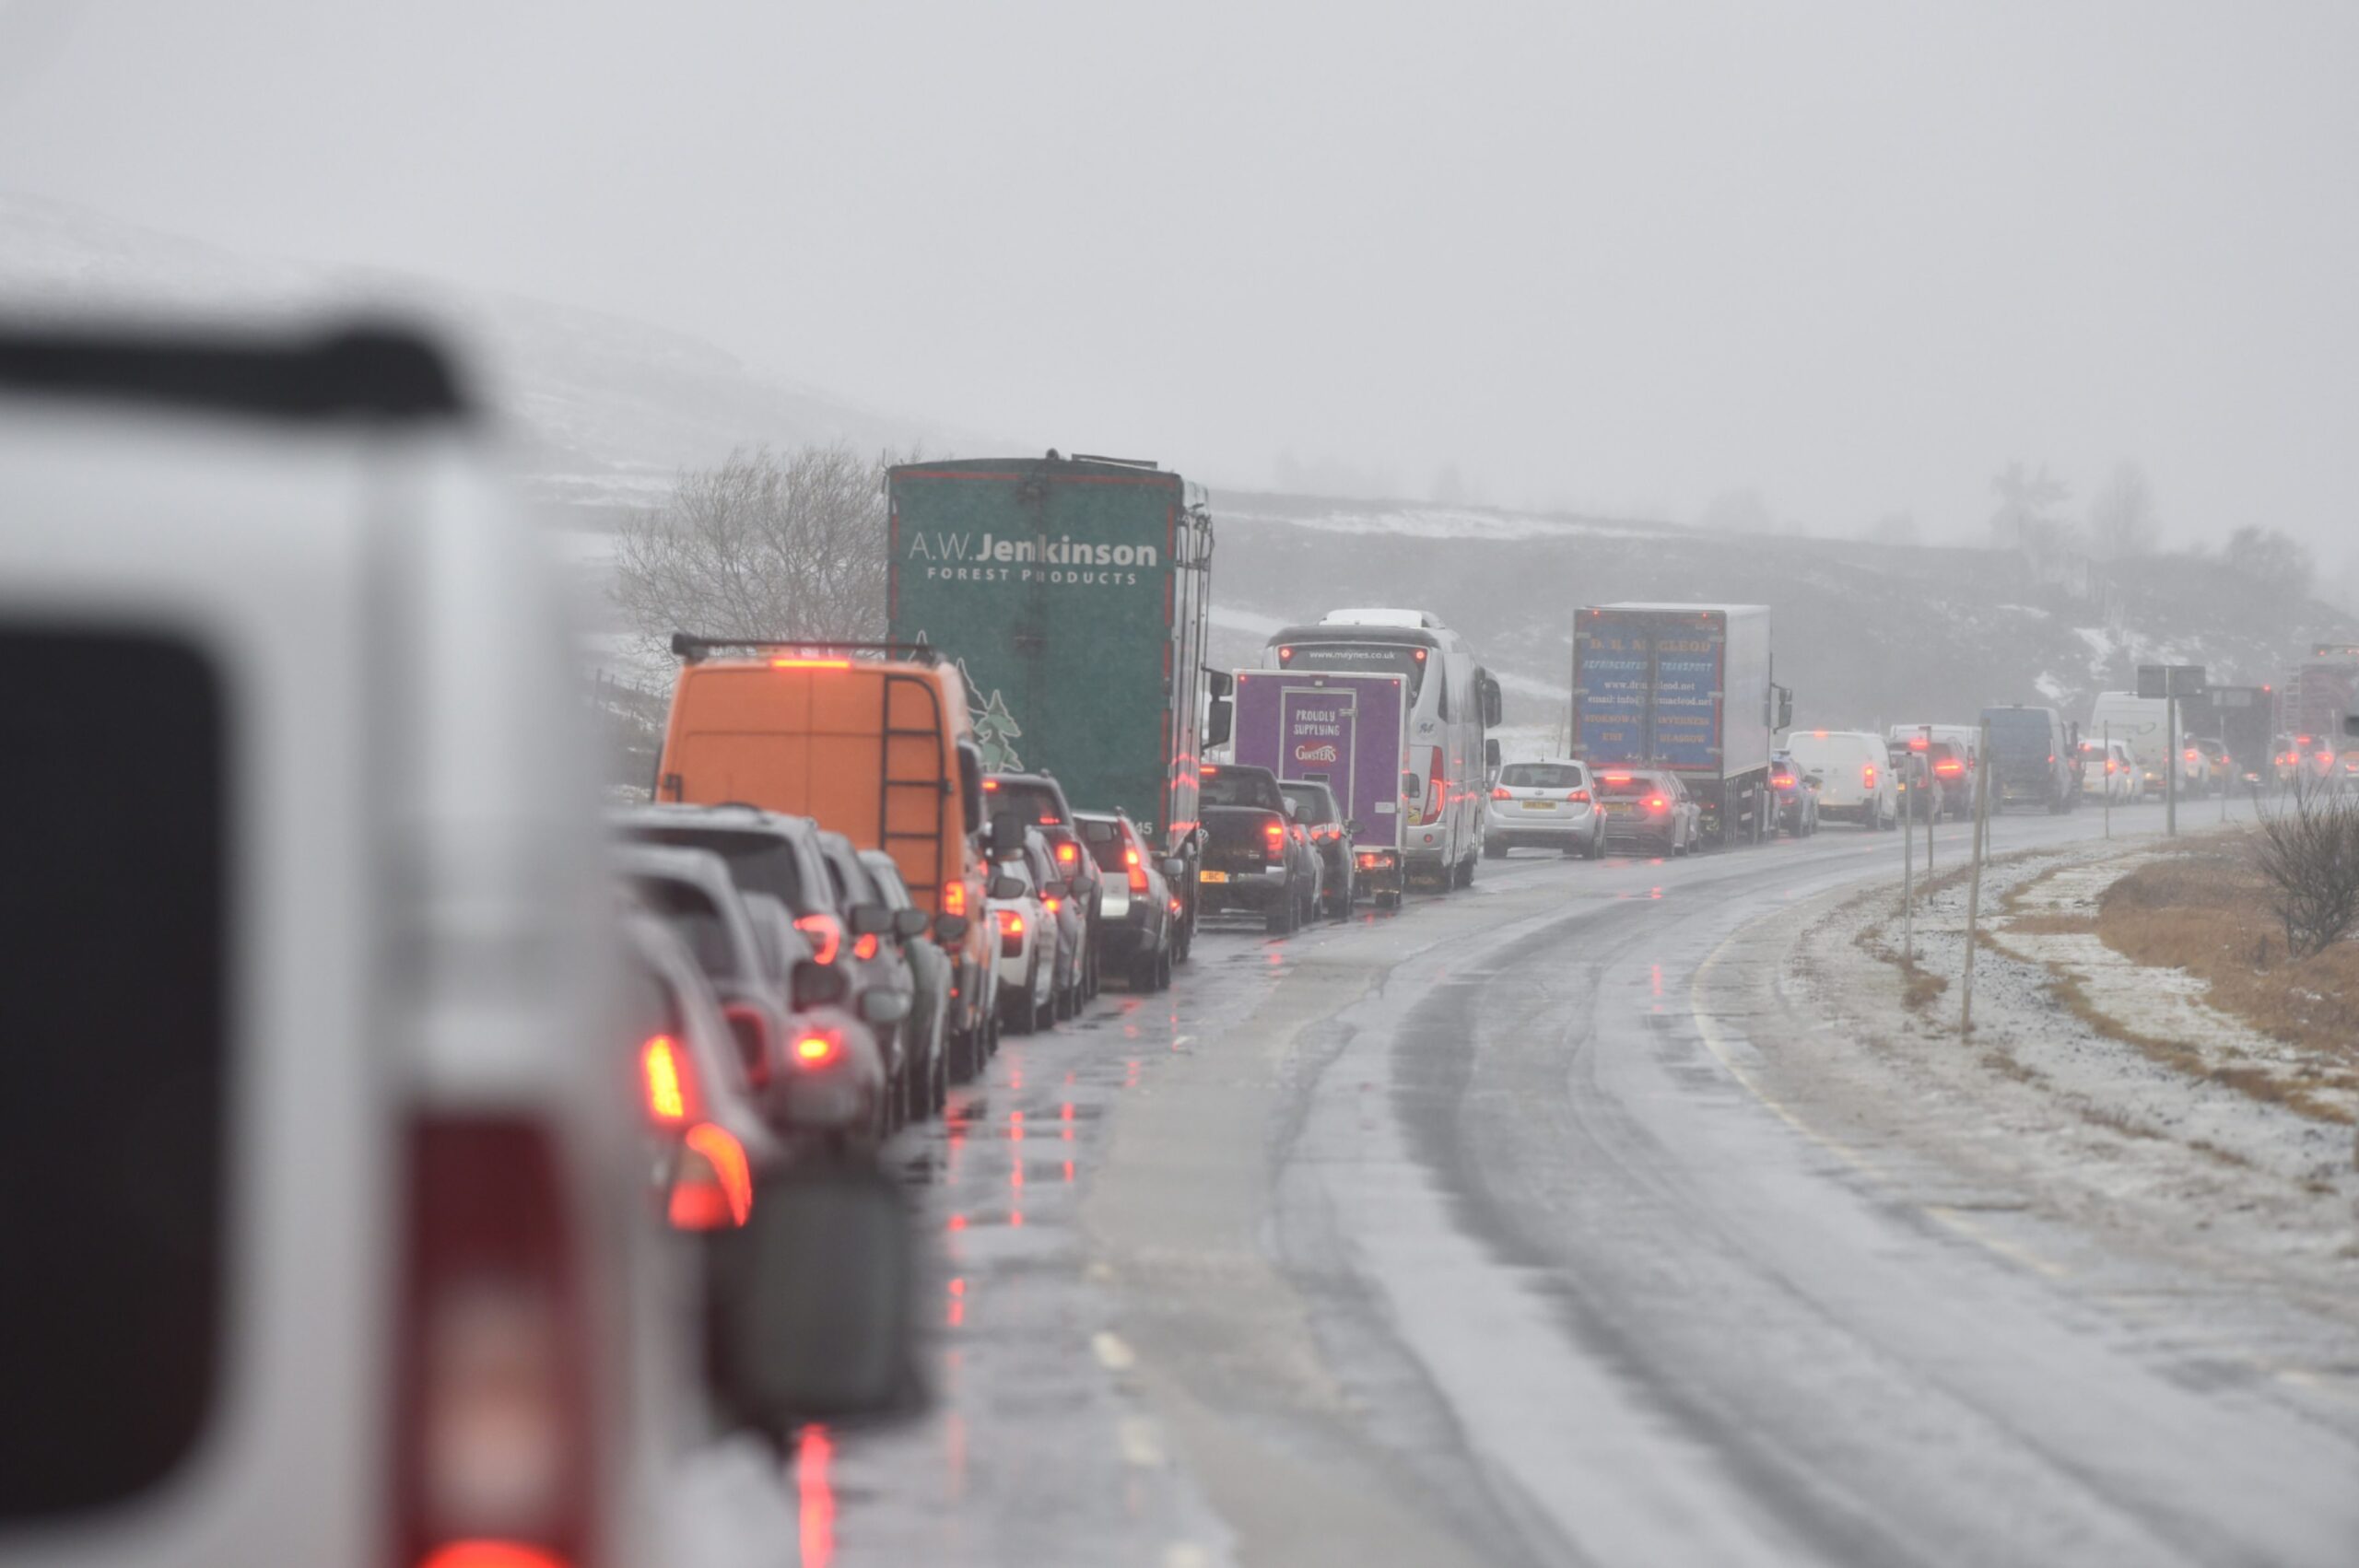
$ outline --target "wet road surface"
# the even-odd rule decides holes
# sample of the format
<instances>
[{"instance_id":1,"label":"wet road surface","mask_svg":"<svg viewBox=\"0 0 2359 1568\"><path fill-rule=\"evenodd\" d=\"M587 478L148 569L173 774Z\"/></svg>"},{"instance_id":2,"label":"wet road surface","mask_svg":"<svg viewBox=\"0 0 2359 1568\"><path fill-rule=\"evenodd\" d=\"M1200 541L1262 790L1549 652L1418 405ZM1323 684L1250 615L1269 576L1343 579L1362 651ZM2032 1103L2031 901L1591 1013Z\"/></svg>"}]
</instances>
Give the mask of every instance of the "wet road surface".
<instances>
[{"instance_id":1,"label":"wet road surface","mask_svg":"<svg viewBox=\"0 0 2359 1568\"><path fill-rule=\"evenodd\" d=\"M1814 839L1673 861L1572 862L1533 854L1483 865L1474 889L1272 941L1249 923L1208 929L1168 995L1108 994L1053 1033L1013 1039L943 1122L894 1145L939 1255L932 1291L933 1412L894 1430L813 1434L797 1458L806 1563L1809 1562L2344 1563L2359 1560L2359 1410L2236 1355L2234 1325L2114 1312L2057 1245L1982 1207L1944 1175L1833 1145L1753 1089L1747 1066L1792 1027L1769 989L1779 907L1899 867L1898 837L1832 826ZM2095 835L2096 816L2002 818L1996 850ZM1943 827L1943 865L1963 858L1963 827Z\"/></svg>"}]
</instances>

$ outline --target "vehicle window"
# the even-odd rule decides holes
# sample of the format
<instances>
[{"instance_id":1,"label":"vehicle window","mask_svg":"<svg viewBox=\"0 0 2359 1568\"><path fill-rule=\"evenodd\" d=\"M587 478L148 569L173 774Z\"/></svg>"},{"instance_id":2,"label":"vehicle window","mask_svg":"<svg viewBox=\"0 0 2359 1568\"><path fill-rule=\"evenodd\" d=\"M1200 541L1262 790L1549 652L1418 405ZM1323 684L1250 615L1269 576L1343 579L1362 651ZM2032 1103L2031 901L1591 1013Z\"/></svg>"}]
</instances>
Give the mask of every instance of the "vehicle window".
<instances>
[{"instance_id":1,"label":"vehicle window","mask_svg":"<svg viewBox=\"0 0 2359 1568\"><path fill-rule=\"evenodd\" d=\"M624 967L625 972L620 982L621 1004L630 1044L633 1047L656 1035L668 1035L676 1038L684 1032L685 1024L676 991L659 969L636 955Z\"/></svg>"},{"instance_id":2,"label":"vehicle window","mask_svg":"<svg viewBox=\"0 0 2359 1568\"><path fill-rule=\"evenodd\" d=\"M865 866L853 855L837 851L827 855L828 869L846 907L855 904L879 902L878 897Z\"/></svg>"},{"instance_id":3,"label":"vehicle window","mask_svg":"<svg viewBox=\"0 0 2359 1568\"><path fill-rule=\"evenodd\" d=\"M1125 871L1124 853L1128 846L1119 822L1077 818L1076 827L1084 843L1087 845L1094 861L1100 869L1110 872Z\"/></svg>"},{"instance_id":4,"label":"vehicle window","mask_svg":"<svg viewBox=\"0 0 2359 1568\"><path fill-rule=\"evenodd\" d=\"M1299 820L1308 825L1320 825L1334 821L1336 814L1331 791L1324 787L1309 784L1292 784L1281 782L1280 789L1285 798L1295 802L1299 809Z\"/></svg>"},{"instance_id":5,"label":"vehicle window","mask_svg":"<svg viewBox=\"0 0 2359 1568\"><path fill-rule=\"evenodd\" d=\"M992 812L1013 811L1018 813L1027 825L1063 825L1067 820L1067 813L1056 790L1039 784L1023 783L1002 779L989 808Z\"/></svg>"},{"instance_id":6,"label":"vehicle window","mask_svg":"<svg viewBox=\"0 0 2359 1568\"><path fill-rule=\"evenodd\" d=\"M703 972L717 978L739 978L739 963L724 915L703 890L691 883L658 877L633 877L631 885L642 903L677 934L689 948Z\"/></svg>"},{"instance_id":7,"label":"vehicle window","mask_svg":"<svg viewBox=\"0 0 2359 1568\"><path fill-rule=\"evenodd\" d=\"M887 907L897 909L910 907L911 901L897 868L891 866L889 861L877 862L863 856L861 863L867 873L878 896Z\"/></svg>"},{"instance_id":8,"label":"vehicle window","mask_svg":"<svg viewBox=\"0 0 2359 1568\"><path fill-rule=\"evenodd\" d=\"M1632 799L1667 793L1662 779L1654 775L1639 774L1604 773L1599 776L1598 790L1602 797L1615 799Z\"/></svg>"},{"instance_id":9,"label":"vehicle window","mask_svg":"<svg viewBox=\"0 0 2359 1568\"><path fill-rule=\"evenodd\" d=\"M1508 765L1502 771L1499 779L1501 785L1513 788L1567 789L1579 788L1586 783L1585 772L1578 764L1519 763Z\"/></svg>"},{"instance_id":10,"label":"vehicle window","mask_svg":"<svg viewBox=\"0 0 2359 1568\"><path fill-rule=\"evenodd\" d=\"M0 631L0 665L9 683L7 737L13 756L72 760L69 788L42 768L11 768L16 822L0 900L11 982L0 986L0 1387L8 1437L0 1467L0 1521L37 1519L115 1503L158 1484L191 1453L214 1406L222 1371L229 1082L235 1063L226 1004L232 945L223 697L206 661L182 642L131 635Z\"/></svg>"},{"instance_id":11,"label":"vehicle window","mask_svg":"<svg viewBox=\"0 0 2359 1568\"><path fill-rule=\"evenodd\" d=\"M1281 667L1287 670L1330 670L1371 672L1396 674L1405 678L1405 702L1414 707L1421 691L1426 670L1433 656L1430 649L1403 643L1308 641L1286 645L1292 649L1291 656L1282 656Z\"/></svg>"},{"instance_id":12,"label":"vehicle window","mask_svg":"<svg viewBox=\"0 0 2359 1568\"><path fill-rule=\"evenodd\" d=\"M792 847L774 834L686 826L631 826L627 837L637 842L705 849L719 855L727 864L733 883L743 890L776 896L797 915L815 911L805 901L802 875Z\"/></svg>"},{"instance_id":13,"label":"vehicle window","mask_svg":"<svg viewBox=\"0 0 2359 1568\"><path fill-rule=\"evenodd\" d=\"M1201 802L1206 806L1239 807L1276 812L1284 811L1284 799L1273 780L1265 773L1225 768L1205 770L1201 780Z\"/></svg>"}]
</instances>

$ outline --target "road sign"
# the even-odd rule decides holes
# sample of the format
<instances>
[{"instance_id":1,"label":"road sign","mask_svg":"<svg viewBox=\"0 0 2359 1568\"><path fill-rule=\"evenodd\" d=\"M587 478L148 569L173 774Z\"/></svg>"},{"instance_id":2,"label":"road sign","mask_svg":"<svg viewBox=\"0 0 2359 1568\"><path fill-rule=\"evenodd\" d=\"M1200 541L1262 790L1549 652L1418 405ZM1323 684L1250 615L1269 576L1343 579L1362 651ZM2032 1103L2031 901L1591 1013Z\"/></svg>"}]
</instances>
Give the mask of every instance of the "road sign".
<instances>
[{"instance_id":1,"label":"road sign","mask_svg":"<svg viewBox=\"0 0 2359 1568\"><path fill-rule=\"evenodd\" d=\"M2138 669L2138 694L2142 698L2187 697L2200 696L2207 687L2205 666L2140 665Z\"/></svg>"}]
</instances>

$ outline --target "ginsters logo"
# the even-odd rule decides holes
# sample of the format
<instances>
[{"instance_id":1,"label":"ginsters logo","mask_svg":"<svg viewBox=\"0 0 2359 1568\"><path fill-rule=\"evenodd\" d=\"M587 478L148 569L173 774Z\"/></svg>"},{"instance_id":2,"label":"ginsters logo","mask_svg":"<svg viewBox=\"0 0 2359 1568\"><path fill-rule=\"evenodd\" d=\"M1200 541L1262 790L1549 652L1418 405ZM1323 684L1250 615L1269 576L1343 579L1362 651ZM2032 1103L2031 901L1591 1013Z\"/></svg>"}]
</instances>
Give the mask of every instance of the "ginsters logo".
<instances>
[{"instance_id":1,"label":"ginsters logo","mask_svg":"<svg viewBox=\"0 0 2359 1568\"><path fill-rule=\"evenodd\" d=\"M1094 586L1137 586L1142 568L1151 571L1159 565L1159 551L1152 545L1091 544L1064 536L1038 535L1024 540L995 535L918 532L911 533L906 557L913 567L921 562L928 580L1042 582L1058 585Z\"/></svg>"},{"instance_id":2,"label":"ginsters logo","mask_svg":"<svg viewBox=\"0 0 2359 1568\"><path fill-rule=\"evenodd\" d=\"M1305 764L1334 764L1340 760L1339 747L1332 742L1326 743L1299 744L1295 749L1295 761Z\"/></svg>"}]
</instances>

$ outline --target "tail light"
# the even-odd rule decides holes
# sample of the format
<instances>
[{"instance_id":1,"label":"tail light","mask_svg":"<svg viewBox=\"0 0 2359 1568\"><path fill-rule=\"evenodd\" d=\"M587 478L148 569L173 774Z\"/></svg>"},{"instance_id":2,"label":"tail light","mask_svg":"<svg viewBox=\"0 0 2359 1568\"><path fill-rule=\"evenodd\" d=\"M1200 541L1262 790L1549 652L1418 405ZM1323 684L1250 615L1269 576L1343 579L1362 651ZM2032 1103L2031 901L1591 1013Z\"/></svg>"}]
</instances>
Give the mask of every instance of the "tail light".
<instances>
[{"instance_id":1,"label":"tail light","mask_svg":"<svg viewBox=\"0 0 2359 1568\"><path fill-rule=\"evenodd\" d=\"M1124 856L1129 891L1133 894L1144 894L1149 887L1147 873L1135 848L1125 848Z\"/></svg>"},{"instance_id":2,"label":"tail light","mask_svg":"<svg viewBox=\"0 0 2359 1568\"><path fill-rule=\"evenodd\" d=\"M1646 808L1649 813L1662 813L1668 809L1667 798L1657 796L1649 798L1645 802Z\"/></svg>"},{"instance_id":3,"label":"tail light","mask_svg":"<svg viewBox=\"0 0 2359 1568\"><path fill-rule=\"evenodd\" d=\"M816 961L824 965L832 964L841 950L844 932L840 922L832 913L817 912L798 917L793 922L795 929L810 938L814 945Z\"/></svg>"},{"instance_id":4,"label":"tail light","mask_svg":"<svg viewBox=\"0 0 2359 1568\"><path fill-rule=\"evenodd\" d=\"M1044 907L1047 911L1053 914L1059 911L1062 906L1062 899L1053 896L1043 899Z\"/></svg>"},{"instance_id":5,"label":"tail light","mask_svg":"<svg viewBox=\"0 0 2359 1568\"><path fill-rule=\"evenodd\" d=\"M1441 747L1429 748L1429 759L1426 773L1427 782L1419 821L1424 824L1438 820L1446 803L1442 798L1447 786L1447 765L1445 753Z\"/></svg>"},{"instance_id":6,"label":"tail light","mask_svg":"<svg viewBox=\"0 0 2359 1568\"><path fill-rule=\"evenodd\" d=\"M1940 761L1935 764L1933 771L1937 776L1945 778L1960 776L1963 772L1963 763L1953 759Z\"/></svg>"},{"instance_id":7,"label":"tail light","mask_svg":"<svg viewBox=\"0 0 2359 1568\"><path fill-rule=\"evenodd\" d=\"M1504 787L1497 787L1493 790L1491 797L1495 801L1508 801L1513 798L1510 790Z\"/></svg>"},{"instance_id":8,"label":"tail light","mask_svg":"<svg viewBox=\"0 0 2359 1568\"><path fill-rule=\"evenodd\" d=\"M1878 770L1873 764L1865 764L1862 768L1862 787L1872 790L1876 787L1878 780Z\"/></svg>"},{"instance_id":9,"label":"tail light","mask_svg":"<svg viewBox=\"0 0 2359 1568\"><path fill-rule=\"evenodd\" d=\"M392 1458L396 1563L434 1568L522 1564L558 1568L595 1557L593 1499L600 1489L590 1334L574 1221L565 1203L557 1154L540 1129L518 1119L469 1117L425 1120L409 1134L404 1277L397 1342L397 1424Z\"/></svg>"},{"instance_id":10,"label":"tail light","mask_svg":"<svg viewBox=\"0 0 2359 1568\"><path fill-rule=\"evenodd\" d=\"M1273 861L1283 860L1286 831L1285 824L1273 818L1263 824L1267 859Z\"/></svg>"},{"instance_id":11,"label":"tail light","mask_svg":"<svg viewBox=\"0 0 2359 1568\"><path fill-rule=\"evenodd\" d=\"M675 1176L666 1215L673 1228L701 1232L738 1227L745 1224L753 1200L749 1163L740 1141L725 1129L710 1123L700 1123L689 1129L683 1141L680 1166Z\"/></svg>"},{"instance_id":12,"label":"tail light","mask_svg":"<svg viewBox=\"0 0 2359 1568\"><path fill-rule=\"evenodd\" d=\"M967 912L967 889L963 881L953 880L943 886L941 898L943 913L964 918Z\"/></svg>"},{"instance_id":13,"label":"tail light","mask_svg":"<svg viewBox=\"0 0 2359 1568\"><path fill-rule=\"evenodd\" d=\"M1077 863L1077 846L1068 841L1061 841L1055 847L1055 860L1061 868L1074 868Z\"/></svg>"},{"instance_id":14,"label":"tail light","mask_svg":"<svg viewBox=\"0 0 2359 1568\"><path fill-rule=\"evenodd\" d=\"M640 1064L647 1110L651 1119L660 1126L674 1126L684 1122L688 1115L688 1096L684 1062L677 1043L671 1036L660 1035L651 1038L641 1047Z\"/></svg>"},{"instance_id":15,"label":"tail light","mask_svg":"<svg viewBox=\"0 0 2359 1568\"><path fill-rule=\"evenodd\" d=\"M1569 791L1565 798L1567 802L1577 803L1588 803L1591 798L1590 793L1585 787Z\"/></svg>"},{"instance_id":16,"label":"tail light","mask_svg":"<svg viewBox=\"0 0 2359 1568\"><path fill-rule=\"evenodd\" d=\"M997 912L1001 939L1001 953L1003 957L1021 956L1025 920L1018 911L1003 908Z\"/></svg>"},{"instance_id":17,"label":"tail light","mask_svg":"<svg viewBox=\"0 0 2359 1568\"><path fill-rule=\"evenodd\" d=\"M770 1040L769 1020L759 1009L744 1002L724 1003L722 1011L753 1082L759 1084L768 1078Z\"/></svg>"},{"instance_id":18,"label":"tail light","mask_svg":"<svg viewBox=\"0 0 2359 1568\"><path fill-rule=\"evenodd\" d=\"M841 1036L830 1030L808 1030L798 1036L793 1042L791 1054L796 1068L804 1070L816 1070L834 1065L844 1055Z\"/></svg>"},{"instance_id":19,"label":"tail light","mask_svg":"<svg viewBox=\"0 0 2359 1568\"><path fill-rule=\"evenodd\" d=\"M855 959L863 962L873 960L881 950L880 940L874 933L869 933L860 936L853 944L852 953Z\"/></svg>"}]
</instances>

